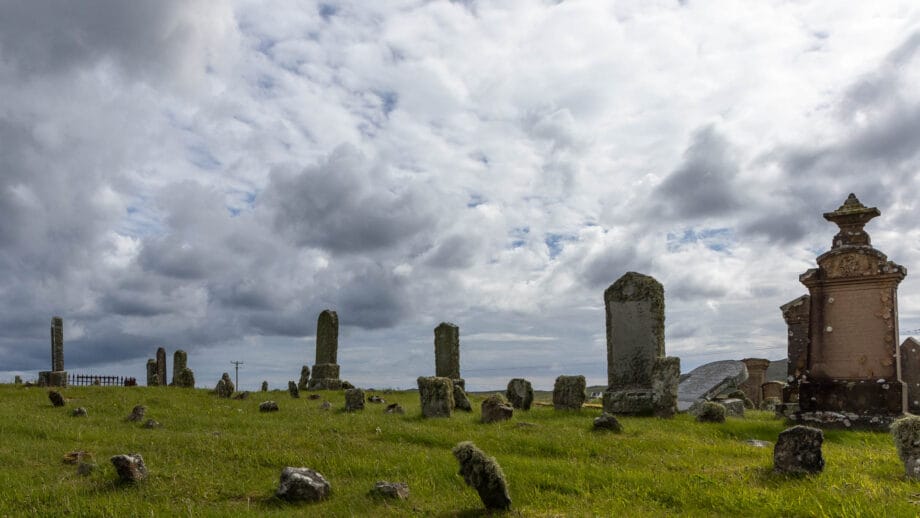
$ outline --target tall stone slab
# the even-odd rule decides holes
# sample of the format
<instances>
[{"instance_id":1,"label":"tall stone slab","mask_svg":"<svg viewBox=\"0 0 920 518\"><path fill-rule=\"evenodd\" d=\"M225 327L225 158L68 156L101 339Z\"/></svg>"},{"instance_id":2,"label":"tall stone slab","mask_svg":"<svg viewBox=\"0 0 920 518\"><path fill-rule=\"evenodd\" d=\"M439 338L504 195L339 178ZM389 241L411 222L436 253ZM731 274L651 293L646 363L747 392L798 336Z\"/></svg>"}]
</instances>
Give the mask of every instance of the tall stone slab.
<instances>
[{"instance_id":1,"label":"tall stone slab","mask_svg":"<svg viewBox=\"0 0 920 518\"><path fill-rule=\"evenodd\" d=\"M679 359L665 356L664 332L664 291L662 285L652 277L629 271L619 279L604 292L606 316L607 346L608 387L604 394L604 411L614 414L650 415L669 417L677 412L677 390L680 372Z\"/></svg>"},{"instance_id":2,"label":"tall stone slab","mask_svg":"<svg viewBox=\"0 0 920 518\"><path fill-rule=\"evenodd\" d=\"M877 208L865 206L851 193L846 200L836 211L825 213L824 218L838 225L839 233L834 237L831 250L817 257L818 268L811 269L800 276L800 282L808 288L810 297L809 338L805 372L799 383L799 408L795 416L800 421L829 426L887 429L891 422L907 410L907 388L901 380L898 333L897 288L907 273L904 267L888 260L886 255L871 246L869 235L863 230L864 224L881 214Z\"/></svg>"},{"instance_id":3,"label":"tall stone slab","mask_svg":"<svg viewBox=\"0 0 920 518\"><path fill-rule=\"evenodd\" d=\"M147 379L146 382L147 386L158 386L159 384L157 368L157 361L154 359L148 359L146 366L146 375Z\"/></svg>"},{"instance_id":4,"label":"tall stone slab","mask_svg":"<svg viewBox=\"0 0 920 518\"><path fill-rule=\"evenodd\" d=\"M761 387L766 381L766 371L770 363L769 359L753 358L748 358L740 360L745 364L748 374L748 378L738 386L752 402L755 408L759 408L762 402L762 394Z\"/></svg>"},{"instance_id":5,"label":"tall stone slab","mask_svg":"<svg viewBox=\"0 0 920 518\"><path fill-rule=\"evenodd\" d=\"M50 330L51 336L51 371L44 375L48 386L56 386L63 387L67 386L67 373L64 369L63 328L63 321L61 317L56 316L52 318Z\"/></svg>"},{"instance_id":6,"label":"tall stone slab","mask_svg":"<svg viewBox=\"0 0 920 518\"><path fill-rule=\"evenodd\" d=\"M173 369L172 380L171 385L177 385L177 379L181 378L181 373L183 369L187 368L187 353L183 350L179 349L174 352Z\"/></svg>"},{"instance_id":7,"label":"tall stone slab","mask_svg":"<svg viewBox=\"0 0 920 518\"><path fill-rule=\"evenodd\" d=\"M920 414L920 341L912 337L908 337L900 346L901 374L902 380L906 385L908 393L908 412L915 414Z\"/></svg>"},{"instance_id":8,"label":"tall stone slab","mask_svg":"<svg viewBox=\"0 0 920 518\"><path fill-rule=\"evenodd\" d=\"M434 330L434 339L436 370L436 377L446 377L452 380L456 380L460 379L459 333L459 327L453 323L441 322Z\"/></svg>"},{"instance_id":9,"label":"tall stone slab","mask_svg":"<svg viewBox=\"0 0 920 518\"><path fill-rule=\"evenodd\" d=\"M159 347L156 352L156 364L157 382L159 386L167 386L167 379L166 374L167 370L166 365L166 352L163 347Z\"/></svg>"},{"instance_id":10,"label":"tall stone slab","mask_svg":"<svg viewBox=\"0 0 920 518\"><path fill-rule=\"evenodd\" d=\"M337 363L339 322L336 312L328 309L320 312L317 323L316 348L316 362L312 370L312 377L309 384L309 389L313 390L324 389L341 389L340 367Z\"/></svg>"}]
</instances>

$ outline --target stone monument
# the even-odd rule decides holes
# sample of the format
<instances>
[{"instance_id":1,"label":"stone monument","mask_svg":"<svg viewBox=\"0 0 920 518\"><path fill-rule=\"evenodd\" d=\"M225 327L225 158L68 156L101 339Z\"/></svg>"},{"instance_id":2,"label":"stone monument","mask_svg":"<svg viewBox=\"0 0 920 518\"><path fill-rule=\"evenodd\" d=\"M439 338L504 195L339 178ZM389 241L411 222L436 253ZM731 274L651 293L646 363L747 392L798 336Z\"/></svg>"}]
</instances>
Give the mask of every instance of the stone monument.
<instances>
[{"instance_id":1,"label":"stone monument","mask_svg":"<svg viewBox=\"0 0 920 518\"><path fill-rule=\"evenodd\" d=\"M818 268L810 269L799 277L809 291L810 299L808 341L805 370L798 383L799 407L794 417L799 421L834 426L885 429L907 410L907 386L902 382L898 333L897 286L907 274L905 267L888 260L886 255L871 246L870 237L863 229L865 224L881 214L877 208L865 206L852 193L836 211L825 213L824 218L838 225L840 230L833 240L832 249L817 258Z\"/></svg>"},{"instance_id":2,"label":"stone monument","mask_svg":"<svg viewBox=\"0 0 920 518\"><path fill-rule=\"evenodd\" d=\"M156 352L156 369L157 380L158 386L167 386L167 381L166 374L167 370L166 365L166 352L163 347L159 347Z\"/></svg>"},{"instance_id":3,"label":"stone monument","mask_svg":"<svg viewBox=\"0 0 920 518\"><path fill-rule=\"evenodd\" d=\"M155 359L148 359L146 364L147 386L158 386L158 382L157 363Z\"/></svg>"},{"instance_id":4,"label":"stone monument","mask_svg":"<svg viewBox=\"0 0 920 518\"><path fill-rule=\"evenodd\" d=\"M67 373L64 369L63 342L63 321L61 317L53 316L50 329L51 339L51 371L39 371L38 382L39 386L46 386L67 387Z\"/></svg>"},{"instance_id":5,"label":"stone monument","mask_svg":"<svg viewBox=\"0 0 920 518\"><path fill-rule=\"evenodd\" d=\"M762 401L762 394L761 387L766 381L766 371L769 366L770 361L766 359L756 358L747 358L740 361L745 364L748 374L748 378L738 386L751 401L755 408L759 408Z\"/></svg>"},{"instance_id":6,"label":"stone monument","mask_svg":"<svg viewBox=\"0 0 920 518\"><path fill-rule=\"evenodd\" d=\"M677 391L680 372L679 358L665 356L664 332L664 291L662 285L652 277L629 271L619 279L604 292L606 316L608 387L603 396L603 411L613 414L652 415L663 417L673 416L677 410Z\"/></svg>"},{"instance_id":7,"label":"stone monument","mask_svg":"<svg viewBox=\"0 0 920 518\"><path fill-rule=\"evenodd\" d=\"M446 377L452 380L453 385L465 388L465 382L460 376L459 335L459 327L452 323L443 322L434 329L434 338L436 369L436 377Z\"/></svg>"},{"instance_id":8,"label":"stone monument","mask_svg":"<svg viewBox=\"0 0 920 518\"><path fill-rule=\"evenodd\" d=\"M339 390L342 385L340 378L340 367L337 363L338 336L339 326L337 312L326 309L319 314L317 325L316 348L316 362L312 370L312 376L308 389L313 390Z\"/></svg>"}]
</instances>

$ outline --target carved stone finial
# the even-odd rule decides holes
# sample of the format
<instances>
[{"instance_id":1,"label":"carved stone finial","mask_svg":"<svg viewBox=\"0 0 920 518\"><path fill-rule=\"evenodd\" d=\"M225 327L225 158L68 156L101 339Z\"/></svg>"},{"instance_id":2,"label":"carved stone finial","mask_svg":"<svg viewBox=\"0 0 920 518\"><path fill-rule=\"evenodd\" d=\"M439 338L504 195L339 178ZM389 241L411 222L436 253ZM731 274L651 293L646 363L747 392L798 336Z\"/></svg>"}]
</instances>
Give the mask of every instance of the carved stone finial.
<instances>
[{"instance_id":1,"label":"carved stone finial","mask_svg":"<svg viewBox=\"0 0 920 518\"><path fill-rule=\"evenodd\" d=\"M847 199L836 211L824 213L823 217L827 220L837 224L840 230L833 240L832 250L845 246L860 246L871 247L870 236L863 230L864 225L872 219L880 215L880 211L875 207L866 207L856 198L855 194L850 193Z\"/></svg>"}]
</instances>

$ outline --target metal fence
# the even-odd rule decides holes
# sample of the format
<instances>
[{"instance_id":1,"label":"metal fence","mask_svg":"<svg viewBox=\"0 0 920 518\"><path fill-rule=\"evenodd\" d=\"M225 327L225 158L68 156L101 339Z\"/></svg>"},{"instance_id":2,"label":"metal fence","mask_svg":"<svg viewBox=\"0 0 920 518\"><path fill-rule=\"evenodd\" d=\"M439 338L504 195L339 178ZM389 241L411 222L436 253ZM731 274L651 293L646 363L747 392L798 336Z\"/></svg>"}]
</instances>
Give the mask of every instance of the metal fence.
<instances>
[{"instance_id":1,"label":"metal fence","mask_svg":"<svg viewBox=\"0 0 920 518\"><path fill-rule=\"evenodd\" d=\"M75 386L87 386L91 385L100 386L135 386L137 383L134 377L90 375L82 374L70 374L68 377L68 385Z\"/></svg>"}]
</instances>

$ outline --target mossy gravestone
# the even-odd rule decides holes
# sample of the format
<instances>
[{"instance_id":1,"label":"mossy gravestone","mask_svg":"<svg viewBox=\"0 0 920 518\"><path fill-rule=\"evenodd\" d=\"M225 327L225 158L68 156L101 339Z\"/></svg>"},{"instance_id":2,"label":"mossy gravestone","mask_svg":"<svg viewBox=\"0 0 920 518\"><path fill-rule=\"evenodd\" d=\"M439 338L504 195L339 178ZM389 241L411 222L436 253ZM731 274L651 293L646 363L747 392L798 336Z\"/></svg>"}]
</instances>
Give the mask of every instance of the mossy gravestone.
<instances>
[{"instance_id":1,"label":"mossy gravestone","mask_svg":"<svg viewBox=\"0 0 920 518\"><path fill-rule=\"evenodd\" d=\"M532 385L528 380L520 378L514 378L509 381L506 391L506 396L508 400L515 409L530 410L533 400L533 390Z\"/></svg>"},{"instance_id":2,"label":"mossy gravestone","mask_svg":"<svg viewBox=\"0 0 920 518\"><path fill-rule=\"evenodd\" d=\"M423 417L451 417L454 406L453 389L453 385L450 379L445 377L419 377L417 380L420 398L421 408Z\"/></svg>"},{"instance_id":3,"label":"mossy gravestone","mask_svg":"<svg viewBox=\"0 0 920 518\"><path fill-rule=\"evenodd\" d=\"M920 416L915 416L911 415L900 419L894 422L891 427L891 431L899 457L904 464L905 472L908 478L916 480L920 479Z\"/></svg>"},{"instance_id":4,"label":"mossy gravestone","mask_svg":"<svg viewBox=\"0 0 920 518\"><path fill-rule=\"evenodd\" d=\"M580 410L586 399L586 381L584 375L572 376L564 375L557 377L554 385L553 396L553 405L555 410Z\"/></svg>"},{"instance_id":5,"label":"mossy gravestone","mask_svg":"<svg viewBox=\"0 0 920 518\"><path fill-rule=\"evenodd\" d=\"M460 442L452 451L460 466L459 474L463 477L466 483L477 491L485 507L489 509L508 510L511 506L511 501L504 475L499 465L494 458L488 456L471 442Z\"/></svg>"},{"instance_id":6,"label":"mossy gravestone","mask_svg":"<svg viewBox=\"0 0 920 518\"><path fill-rule=\"evenodd\" d=\"M607 338L608 384L603 400L604 411L614 414L672 416L677 412L677 389L680 372L679 358L665 357L664 330L664 291L662 285L652 277L634 272L627 272L604 292Z\"/></svg>"}]
</instances>

